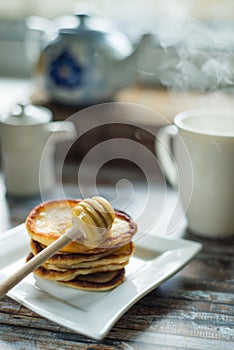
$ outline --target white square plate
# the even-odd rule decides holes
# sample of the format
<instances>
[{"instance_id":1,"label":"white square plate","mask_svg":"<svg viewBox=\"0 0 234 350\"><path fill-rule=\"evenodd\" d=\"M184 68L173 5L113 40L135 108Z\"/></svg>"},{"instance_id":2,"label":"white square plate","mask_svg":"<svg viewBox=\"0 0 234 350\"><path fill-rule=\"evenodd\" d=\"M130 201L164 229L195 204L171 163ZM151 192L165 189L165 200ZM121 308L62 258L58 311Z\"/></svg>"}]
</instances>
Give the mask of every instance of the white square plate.
<instances>
[{"instance_id":1,"label":"white square plate","mask_svg":"<svg viewBox=\"0 0 234 350\"><path fill-rule=\"evenodd\" d=\"M46 281L35 277L31 274L9 292L8 296L44 317L59 324L95 339L103 339L108 332L118 319L136 302L145 295L170 277L186 265L195 255L202 248L200 244L195 242L179 239L167 239L148 234L139 239L135 244L135 252L126 268L126 278L123 284L108 292L92 292L80 291L60 285L56 282ZM0 249L1 253L0 266L0 280L11 274L24 263L26 257L29 251L29 238L25 230L24 223L0 235Z\"/></svg>"}]
</instances>

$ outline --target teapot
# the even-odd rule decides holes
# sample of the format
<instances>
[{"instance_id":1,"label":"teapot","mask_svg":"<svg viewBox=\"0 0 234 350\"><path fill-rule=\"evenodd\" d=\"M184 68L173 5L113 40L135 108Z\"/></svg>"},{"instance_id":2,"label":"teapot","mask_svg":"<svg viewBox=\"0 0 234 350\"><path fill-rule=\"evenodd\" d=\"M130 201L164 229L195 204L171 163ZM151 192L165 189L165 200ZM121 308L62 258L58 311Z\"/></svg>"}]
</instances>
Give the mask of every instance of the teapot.
<instances>
[{"instance_id":1,"label":"teapot","mask_svg":"<svg viewBox=\"0 0 234 350\"><path fill-rule=\"evenodd\" d=\"M37 107L25 101L17 104L9 114L5 115L0 118L0 136L2 156L2 161L3 169L7 191L7 195L11 197L25 197L34 196L46 191L52 191L55 180L53 158L55 146L55 142L70 140L74 139L76 135L75 127L70 121L58 122L51 122L52 114L50 110L44 107Z\"/></svg>"},{"instance_id":2,"label":"teapot","mask_svg":"<svg viewBox=\"0 0 234 350\"><path fill-rule=\"evenodd\" d=\"M42 44L40 56L36 64L36 74L48 98L53 101L67 105L88 105L112 100L117 91L136 82L137 76L137 62L141 47L145 39L144 35L138 46L134 49L126 35L118 30L111 24L99 18L83 13L75 15L59 17L53 20L54 26L57 28L56 35L54 30L51 35L47 35L49 31L44 18L41 26L39 18L32 17L28 19L28 26L32 29L40 29L45 28L46 38ZM52 22L48 19L50 27Z\"/></svg>"}]
</instances>

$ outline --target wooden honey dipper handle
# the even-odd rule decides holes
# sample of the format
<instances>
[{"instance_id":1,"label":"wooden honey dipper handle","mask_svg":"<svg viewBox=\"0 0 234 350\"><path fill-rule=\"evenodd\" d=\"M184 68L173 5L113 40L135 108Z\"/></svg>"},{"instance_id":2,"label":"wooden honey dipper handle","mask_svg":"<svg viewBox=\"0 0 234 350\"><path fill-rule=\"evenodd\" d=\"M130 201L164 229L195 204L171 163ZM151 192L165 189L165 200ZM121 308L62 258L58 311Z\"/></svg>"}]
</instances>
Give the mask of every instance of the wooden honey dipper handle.
<instances>
[{"instance_id":1,"label":"wooden honey dipper handle","mask_svg":"<svg viewBox=\"0 0 234 350\"><path fill-rule=\"evenodd\" d=\"M103 237L101 238L99 230L101 226L105 229L111 226L114 219L114 211L109 202L107 202L103 197L93 197L93 198L82 201L73 209L73 226L58 239L35 256L10 276L0 283L0 300L11 289L26 277L30 273L41 265L58 251L71 241L85 236L89 238L88 243L93 243L98 245ZM81 213L86 215L86 230L80 224L82 220L78 217ZM98 238L95 243L93 239L95 232Z\"/></svg>"},{"instance_id":2,"label":"wooden honey dipper handle","mask_svg":"<svg viewBox=\"0 0 234 350\"><path fill-rule=\"evenodd\" d=\"M22 267L16 271L10 276L5 279L4 281L0 282L0 299L6 295L6 293L21 281L29 274L57 252L72 240L76 238L78 234L76 229L72 228L69 230L58 239L50 245L48 246L26 263Z\"/></svg>"}]
</instances>

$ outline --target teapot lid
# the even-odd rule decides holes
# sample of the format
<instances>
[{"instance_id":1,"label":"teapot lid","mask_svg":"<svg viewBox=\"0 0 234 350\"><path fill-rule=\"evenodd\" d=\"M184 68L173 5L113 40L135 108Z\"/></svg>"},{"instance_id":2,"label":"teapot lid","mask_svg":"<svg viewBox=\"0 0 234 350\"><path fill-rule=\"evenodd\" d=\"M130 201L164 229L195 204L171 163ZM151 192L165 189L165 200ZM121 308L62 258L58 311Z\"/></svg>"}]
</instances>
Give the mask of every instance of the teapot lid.
<instances>
[{"instance_id":1,"label":"teapot lid","mask_svg":"<svg viewBox=\"0 0 234 350\"><path fill-rule=\"evenodd\" d=\"M58 17L55 21L57 27L60 35L65 36L72 36L76 39L77 36L82 37L87 41L91 38L100 39L106 39L106 45L112 48L116 56L120 58L124 58L132 53L132 46L128 37L121 31L117 28L109 21L100 17L90 15L86 13L80 13L70 16L64 16Z\"/></svg>"},{"instance_id":2,"label":"teapot lid","mask_svg":"<svg viewBox=\"0 0 234 350\"><path fill-rule=\"evenodd\" d=\"M96 17L90 16L89 14L85 13L79 13L72 16L68 16L71 18L65 17L61 17L57 19L56 23L57 23L59 27L59 31L61 34L90 35L94 36L95 35L105 35L112 31L113 29L108 22L103 20Z\"/></svg>"},{"instance_id":3,"label":"teapot lid","mask_svg":"<svg viewBox=\"0 0 234 350\"><path fill-rule=\"evenodd\" d=\"M22 102L20 102L15 105L10 113L2 118L1 119L1 123L7 125L21 126L32 125L39 125L47 123L52 119L52 114L50 110L44 107L37 107L31 104L26 101Z\"/></svg>"}]
</instances>

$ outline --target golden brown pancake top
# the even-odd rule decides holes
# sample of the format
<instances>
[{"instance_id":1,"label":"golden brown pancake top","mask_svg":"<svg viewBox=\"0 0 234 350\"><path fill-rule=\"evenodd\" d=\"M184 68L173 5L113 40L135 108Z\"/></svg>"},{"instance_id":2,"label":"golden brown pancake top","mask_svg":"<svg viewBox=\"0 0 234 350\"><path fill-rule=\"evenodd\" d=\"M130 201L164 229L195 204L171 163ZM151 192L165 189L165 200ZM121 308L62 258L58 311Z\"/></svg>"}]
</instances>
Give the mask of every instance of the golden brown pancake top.
<instances>
[{"instance_id":1,"label":"golden brown pancake top","mask_svg":"<svg viewBox=\"0 0 234 350\"><path fill-rule=\"evenodd\" d=\"M65 200L54 200L39 204L29 214L26 220L26 227L29 234L33 239L47 246L52 243L68 230L72 225L72 217L71 210L82 200L67 199ZM132 237L137 232L137 225L128 214L115 209L115 219L111 229L110 230L109 235L101 246L93 249L90 247L85 246L75 241L73 241L64 247L61 251L73 253L83 253L94 254L123 245L131 241Z\"/></svg>"}]
</instances>

